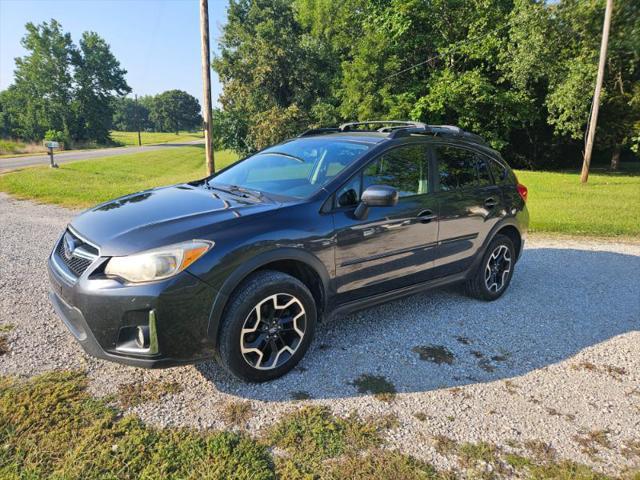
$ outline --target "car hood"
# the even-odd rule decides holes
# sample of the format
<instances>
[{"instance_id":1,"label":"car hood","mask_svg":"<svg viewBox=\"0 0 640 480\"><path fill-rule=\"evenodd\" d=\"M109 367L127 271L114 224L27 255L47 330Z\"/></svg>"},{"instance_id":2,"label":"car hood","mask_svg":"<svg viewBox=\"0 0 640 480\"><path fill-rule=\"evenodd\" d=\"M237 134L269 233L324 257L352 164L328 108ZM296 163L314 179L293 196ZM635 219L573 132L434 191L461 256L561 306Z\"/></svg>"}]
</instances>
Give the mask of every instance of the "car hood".
<instances>
[{"instance_id":1,"label":"car hood","mask_svg":"<svg viewBox=\"0 0 640 480\"><path fill-rule=\"evenodd\" d=\"M145 250L192 239L214 239L216 228L221 228L221 223L277 208L280 204L264 197L259 200L237 196L220 191L187 184L181 184L167 187L153 189L129 195L101 204L82 213L72 220L70 226L80 237L99 247L101 256L112 256L127 255Z\"/></svg>"}]
</instances>

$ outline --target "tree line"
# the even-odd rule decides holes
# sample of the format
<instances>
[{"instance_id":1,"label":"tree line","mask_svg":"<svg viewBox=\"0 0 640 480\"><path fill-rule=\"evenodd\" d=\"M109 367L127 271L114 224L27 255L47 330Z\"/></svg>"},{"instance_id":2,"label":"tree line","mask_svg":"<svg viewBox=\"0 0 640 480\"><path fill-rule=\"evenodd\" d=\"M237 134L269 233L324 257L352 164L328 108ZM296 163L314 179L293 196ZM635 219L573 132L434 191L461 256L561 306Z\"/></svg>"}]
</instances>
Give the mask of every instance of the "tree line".
<instances>
[{"instance_id":1,"label":"tree line","mask_svg":"<svg viewBox=\"0 0 640 480\"><path fill-rule=\"evenodd\" d=\"M455 124L481 135L515 165L530 167L579 166L595 80L605 0L561 0L552 4L541 0L307 0L229 0L228 17L219 44L220 52L212 64L223 84L222 111L214 128L225 144L241 152L252 152L310 127L331 126L346 120L407 119L435 124ZM604 88L596 139L597 154L616 165L620 157L636 155L640 146L640 3L635 0L615 0Z\"/></svg>"},{"instance_id":2,"label":"tree line","mask_svg":"<svg viewBox=\"0 0 640 480\"><path fill-rule=\"evenodd\" d=\"M174 89L155 95L143 96L137 99L126 97L120 98L115 101L113 119L113 129L123 131L135 131L139 129L143 131L166 132L178 132L182 130L194 130L202 127L201 107L197 99L185 91Z\"/></svg>"},{"instance_id":3,"label":"tree line","mask_svg":"<svg viewBox=\"0 0 640 480\"><path fill-rule=\"evenodd\" d=\"M28 22L21 44L27 52L25 56L15 59L14 83L0 94L0 137L20 139L26 141L57 140L70 144L93 142L100 144L111 143L109 133L111 129L174 132L199 128L202 124L198 99L181 90L170 90L154 96L144 96L137 101L125 96L132 91L126 81L126 72L112 53L107 42L94 32L84 32L78 44L74 44L70 34L63 31L61 24L55 20L37 25Z\"/></svg>"}]
</instances>

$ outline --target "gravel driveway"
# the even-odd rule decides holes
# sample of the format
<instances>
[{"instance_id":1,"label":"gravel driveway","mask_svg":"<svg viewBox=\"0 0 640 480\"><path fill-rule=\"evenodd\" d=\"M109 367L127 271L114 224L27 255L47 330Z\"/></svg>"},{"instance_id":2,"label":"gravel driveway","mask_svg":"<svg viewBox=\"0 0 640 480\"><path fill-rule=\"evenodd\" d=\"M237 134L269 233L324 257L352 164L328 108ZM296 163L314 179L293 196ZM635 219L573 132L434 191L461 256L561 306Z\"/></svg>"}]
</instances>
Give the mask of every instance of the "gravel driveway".
<instances>
[{"instance_id":1,"label":"gravel driveway","mask_svg":"<svg viewBox=\"0 0 640 480\"><path fill-rule=\"evenodd\" d=\"M388 433L388 444L446 469L452 465L434 449L433 438L442 434L456 441L488 441L508 448L530 440L550 443L560 456L591 464L601 471L616 472L640 465L640 458L629 453L630 442L640 442L640 244L534 238L529 241L508 293L492 304L467 299L455 288L425 293L322 324L310 351L295 372L269 384L247 385L232 379L213 363L150 372L87 358L48 305L45 261L54 241L75 211L14 200L0 192L0 323L16 327L7 334L10 351L0 358L0 374L32 375L55 369L82 368L89 372L92 390L99 396L117 393L118 385L155 379L177 381L182 390L132 408L142 419L155 424L223 428L222 407L231 400L250 400L255 413L246 428L255 432L303 403L328 404L338 415L357 411L363 418L394 413L401 425ZM365 374L383 377L398 391L392 401L383 401L370 394L359 393L353 381ZM588 456L580 439L602 430L607 440ZM303 402L292 400L308 396Z\"/></svg>"}]
</instances>

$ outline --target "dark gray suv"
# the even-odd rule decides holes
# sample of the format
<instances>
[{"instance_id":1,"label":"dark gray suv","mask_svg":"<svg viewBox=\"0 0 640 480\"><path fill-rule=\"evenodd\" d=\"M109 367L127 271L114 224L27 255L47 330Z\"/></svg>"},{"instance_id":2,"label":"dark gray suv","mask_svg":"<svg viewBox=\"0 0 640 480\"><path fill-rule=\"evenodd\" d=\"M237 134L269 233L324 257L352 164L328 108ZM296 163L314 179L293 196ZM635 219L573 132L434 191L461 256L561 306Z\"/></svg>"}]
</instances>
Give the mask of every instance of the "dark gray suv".
<instances>
[{"instance_id":1,"label":"dark gray suv","mask_svg":"<svg viewBox=\"0 0 640 480\"><path fill-rule=\"evenodd\" d=\"M237 376L250 381L265 381L285 374L301 359L313 338L315 325L324 316L349 312L427 289L457 282L464 283L469 294L483 300L495 300L506 291L523 248L528 223L527 192L498 153L487 146L483 139L456 127L387 121L351 123L334 128L312 130L241 160L210 177L193 182L139 192L100 205L77 216L58 240L49 259L52 303L60 317L87 352L98 357L140 367L165 367L217 358L224 367Z\"/></svg>"}]
</instances>

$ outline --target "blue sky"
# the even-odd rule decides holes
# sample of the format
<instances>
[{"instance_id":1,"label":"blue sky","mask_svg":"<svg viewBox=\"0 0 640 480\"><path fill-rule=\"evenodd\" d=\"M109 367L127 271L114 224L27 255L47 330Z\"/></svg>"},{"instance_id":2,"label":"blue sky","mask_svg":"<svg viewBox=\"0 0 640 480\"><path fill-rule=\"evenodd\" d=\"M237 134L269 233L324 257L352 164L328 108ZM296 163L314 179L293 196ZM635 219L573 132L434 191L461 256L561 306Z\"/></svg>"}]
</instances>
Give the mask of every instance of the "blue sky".
<instances>
[{"instance_id":1,"label":"blue sky","mask_svg":"<svg viewBox=\"0 0 640 480\"><path fill-rule=\"evenodd\" d=\"M38 23L56 18L77 44L82 32L88 30L95 31L107 41L116 57L127 71L127 80L134 93L139 95L152 94L175 88L187 91L202 101L201 67L199 25L199 0L0 0L0 91L13 83L14 58L26 54L20 43L26 22ZM212 51L216 51L220 28L226 20L226 0L209 0L210 29ZM212 95L215 104L221 89L216 74L212 72L213 91Z\"/></svg>"}]
</instances>

